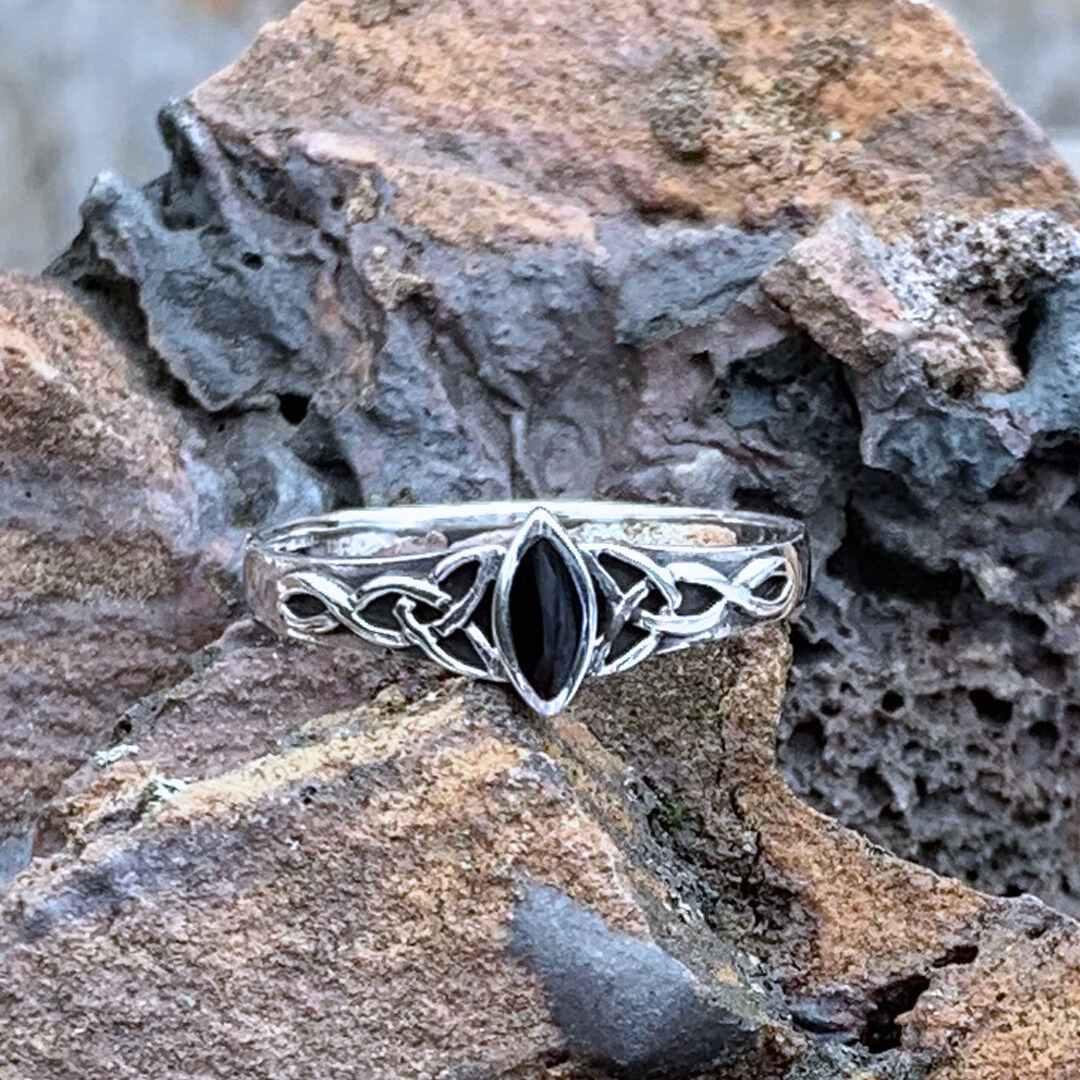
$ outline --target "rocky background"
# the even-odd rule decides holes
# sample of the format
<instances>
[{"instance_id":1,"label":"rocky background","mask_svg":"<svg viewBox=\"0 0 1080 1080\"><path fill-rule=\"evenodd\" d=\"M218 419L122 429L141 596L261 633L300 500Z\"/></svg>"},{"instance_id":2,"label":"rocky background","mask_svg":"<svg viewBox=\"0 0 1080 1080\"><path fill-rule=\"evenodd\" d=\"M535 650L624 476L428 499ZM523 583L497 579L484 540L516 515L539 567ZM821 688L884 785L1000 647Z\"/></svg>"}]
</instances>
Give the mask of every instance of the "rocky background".
<instances>
[{"instance_id":1,"label":"rocky background","mask_svg":"<svg viewBox=\"0 0 1080 1080\"><path fill-rule=\"evenodd\" d=\"M237 56L263 22L289 12L297 0L145 0L135 5L123 0L7 0L0 39L0 144L10 150L0 162L0 267L38 271L60 252L79 228L77 208L95 174L109 167L140 181L150 180L167 166L154 120L158 109ZM1074 0L1051 0L1034 5L1009 0L949 0L943 6L955 16L1010 97L1046 129L1069 164L1080 168L1080 132L1074 104L1080 91L1080 5Z\"/></svg>"},{"instance_id":2,"label":"rocky background","mask_svg":"<svg viewBox=\"0 0 1080 1080\"><path fill-rule=\"evenodd\" d=\"M161 117L169 169L148 185L103 172L82 205L83 231L40 280L8 275L0 292L0 524L8 581L0 612L0 875L9 882L0 919L0 1025L14 1077L115 1075L117 1061L170 1062L174 1076L259 1065L276 1076L357 1068L373 1076L1064 1077L1076 1075L1080 668L1080 239L1077 183L1047 137L1003 95L950 23L933 6L897 0L658 5L554 0L484 9L434 0L308 0ZM405 658L363 652L352 663L272 642L244 620L236 579L238 544L253 525L343 504L557 494L718 503L793 513L810 522L819 582L789 644L777 631L596 688L558 727L540 729L495 691L464 688Z\"/></svg>"}]
</instances>

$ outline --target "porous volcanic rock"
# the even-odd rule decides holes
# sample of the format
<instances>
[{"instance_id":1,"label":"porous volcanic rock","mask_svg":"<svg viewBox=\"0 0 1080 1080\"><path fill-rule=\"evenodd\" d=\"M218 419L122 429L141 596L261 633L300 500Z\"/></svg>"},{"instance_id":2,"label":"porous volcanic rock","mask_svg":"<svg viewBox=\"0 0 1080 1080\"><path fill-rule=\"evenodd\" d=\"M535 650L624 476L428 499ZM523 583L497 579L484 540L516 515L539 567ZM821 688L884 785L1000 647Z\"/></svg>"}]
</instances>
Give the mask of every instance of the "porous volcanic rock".
<instances>
[{"instance_id":1,"label":"porous volcanic rock","mask_svg":"<svg viewBox=\"0 0 1080 1080\"><path fill-rule=\"evenodd\" d=\"M791 650L781 627L728 644L665 658L628 676L587 684L572 707L553 723L539 721L503 690L461 682L387 687L368 704L297 723L268 754L259 742L221 768L219 694L230 651L220 651L192 679L185 722L194 750L181 764L147 717L148 748L90 769L53 808L69 827L65 845L21 875L0 908L0 1078L98 1080L125 1070L140 1077L361 1075L377 1080L435 1077L688 1078L738 1080L1000 1080L1015 1076L1067 1078L1080 1067L1080 925L1033 899L996 900L901 861L804 805L788 788L775 762L776 723ZM312 650L247 638L252 685L237 677L226 699L255 693L275 652L302 666Z\"/></svg>"},{"instance_id":2,"label":"porous volcanic rock","mask_svg":"<svg viewBox=\"0 0 1080 1080\"><path fill-rule=\"evenodd\" d=\"M781 729L783 763L800 793L898 852L996 893L1032 893L1078 911L1080 513L1077 186L1040 132L1004 99L949 21L931 5L900 0L654 3L547 0L480 6L437 0L309 0L261 35L244 58L162 114L172 171L143 189L107 173L85 201L83 235L53 268L158 374L158 396L202 437L191 464L219 481L234 528L332 505L516 495L626 496L794 512L811 524L818 588L796 638L795 680Z\"/></svg>"}]
</instances>

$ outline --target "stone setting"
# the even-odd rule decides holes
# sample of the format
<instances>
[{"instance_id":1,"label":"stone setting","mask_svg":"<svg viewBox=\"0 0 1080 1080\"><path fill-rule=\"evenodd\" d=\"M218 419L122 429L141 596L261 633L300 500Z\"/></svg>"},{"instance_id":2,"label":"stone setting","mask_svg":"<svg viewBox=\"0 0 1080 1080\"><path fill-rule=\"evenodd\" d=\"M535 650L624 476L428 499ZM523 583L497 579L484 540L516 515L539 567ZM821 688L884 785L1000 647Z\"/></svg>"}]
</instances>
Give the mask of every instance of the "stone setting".
<instances>
[{"instance_id":1,"label":"stone setting","mask_svg":"<svg viewBox=\"0 0 1080 1080\"><path fill-rule=\"evenodd\" d=\"M560 711L573 697L589 669L593 656L597 617L597 600L589 570L574 544L551 514L541 509L533 512L517 533L504 558L496 584L494 630L508 678L522 698L535 710L549 717Z\"/></svg>"},{"instance_id":2,"label":"stone setting","mask_svg":"<svg viewBox=\"0 0 1080 1080\"><path fill-rule=\"evenodd\" d=\"M523 553L512 582L509 601L511 629L515 657L523 675L542 699L553 699L570 678L581 637L583 607L572 577L558 551L550 541L538 538Z\"/></svg>"}]
</instances>

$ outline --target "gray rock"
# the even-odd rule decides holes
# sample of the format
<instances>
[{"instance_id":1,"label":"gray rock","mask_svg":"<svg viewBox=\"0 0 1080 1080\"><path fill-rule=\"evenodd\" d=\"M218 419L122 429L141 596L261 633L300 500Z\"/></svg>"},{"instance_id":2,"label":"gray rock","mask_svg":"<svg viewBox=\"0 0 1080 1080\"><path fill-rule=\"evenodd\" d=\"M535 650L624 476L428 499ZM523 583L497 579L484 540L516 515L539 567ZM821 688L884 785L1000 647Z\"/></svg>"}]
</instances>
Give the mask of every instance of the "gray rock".
<instances>
[{"instance_id":1,"label":"gray rock","mask_svg":"<svg viewBox=\"0 0 1080 1080\"><path fill-rule=\"evenodd\" d=\"M692 1077L706 1067L720 1065L746 1055L756 1039L755 1024L739 1013L746 1009L735 990L726 1002L722 988L703 986L685 966L654 944L611 931L600 917L584 908L556 889L529 884L514 913L511 948L544 983L553 1017L576 1055L625 1077Z\"/></svg>"}]
</instances>

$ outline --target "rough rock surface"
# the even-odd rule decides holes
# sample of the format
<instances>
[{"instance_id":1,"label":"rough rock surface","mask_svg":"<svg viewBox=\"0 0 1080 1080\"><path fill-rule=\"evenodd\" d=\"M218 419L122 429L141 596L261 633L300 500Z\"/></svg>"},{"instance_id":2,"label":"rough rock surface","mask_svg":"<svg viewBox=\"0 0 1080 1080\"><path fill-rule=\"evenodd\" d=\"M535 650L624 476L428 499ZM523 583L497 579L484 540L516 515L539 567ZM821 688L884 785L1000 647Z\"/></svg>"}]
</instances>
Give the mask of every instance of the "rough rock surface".
<instances>
[{"instance_id":1,"label":"rough rock surface","mask_svg":"<svg viewBox=\"0 0 1080 1080\"><path fill-rule=\"evenodd\" d=\"M218 499L185 468L181 452L183 424L96 323L57 287L15 277L0 278L0 563L4 570L0 608L0 883L25 864L33 843L35 818L64 779L107 741L123 710L143 695L190 672L189 655L217 636L230 608L224 565L230 553L209 527Z\"/></svg>"},{"instance_id":2,"label":"rough rock surface","mask_svg":"<svg viewBox=\"0 0 1080 1080\"><path fill-rule=\"evenodd\" d=\"M1039 133L1001 98L946 20L924 3L633 4L552 0L482 8L440 0L307 0L232 68L162 115L173 170L143 190L106 174L84 204L85 228L48 283L0 282L0 533L8 585L0 604L0 869L17 874L0 901L0 1080L111 1076L642 1077L813 1080L984 1080L1080 1076L1080 929L1035 898L989 898L962 882L1077 907L1080 548L1080 263L1076 188ZM819 588L790 645L780 627L589 686L559 721L541 725L499 689L464 685L410 659L361 649L347 659L274 642L236 615L237 542L251 525L339 505L510 494L627 496L781 509L807 518L813 531ZM914 867L804 804L797 793L932 869Z\"/></svg>"},{"instance_id":3,"label":"rough rock surface","mask_svg":"<svg viewBox=\"0 0 1080 1080\"><path fill-rule=\"evenodd\" d=\"M299 722L268 747L276 710L245 754L223 763L219 750L224 711L259 715L264 667L306 664L311 650L246 639L247 661L238 669L228 648L208 656L186 697L185 726L192 751L178 762L161 713L138 722L139 751L89 767L54 807L64 845L23 874L0 906L0 1078L26 1080L139 1075L442 1077L685 1077L769 1080L901 1080L1076 1076L1080 1064L1080 925L1033 900L994 900L898 860L803 805L775 767L775 727L791 653L782 628L727 645L667 658L625 677L587 685L571 709L551 724L539 722L504 691L442 678L440 686L389 686L364 705Z\"/></svg>"},{"instance_id":4,"label":"rough rock surface","mask_svg":"<svg viewBox=\"0 0 1080 1080\"><path fill-rule=\"evenodd\" d=\"M173 169L144 190L106 174L84 204L84 234L52 270L119 333L201 440L192 464L221 483L231 527L340 504L518 495L598 494L788 510L807 519L813 531L819 588L796 640L796 676L782 727L782 760L800 793L899 852L997 893L1031 893L1080 911L1078 536L1080 532L1077 189L1044 137L1000 95L949 21L929 5L906 1L641 4L558 0L479 7L442 0L309 0L263 34L243 59L162 116Z\"/></svg>"}]
</instances>

